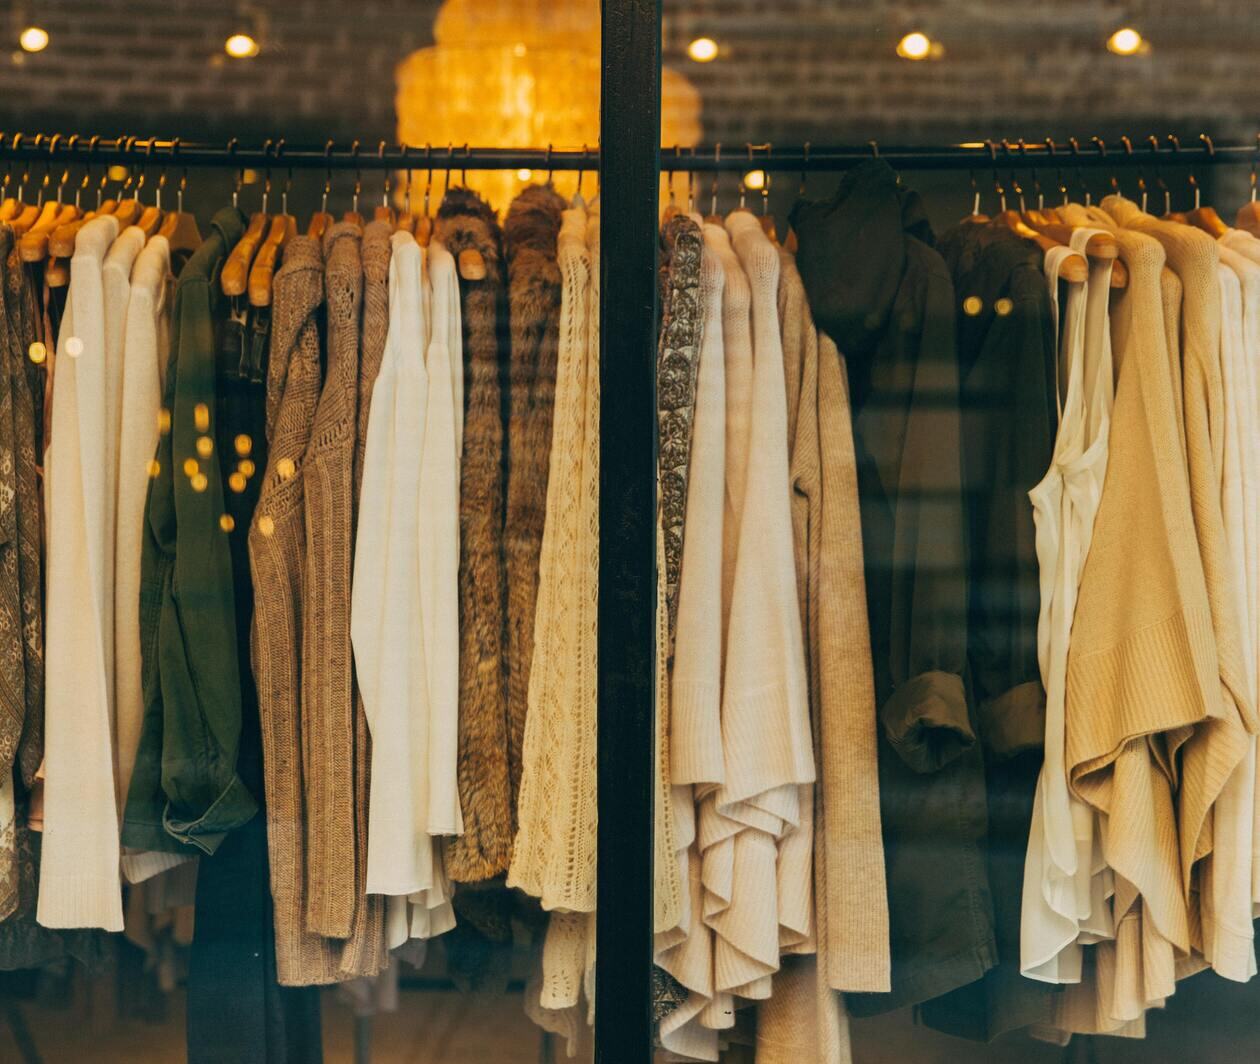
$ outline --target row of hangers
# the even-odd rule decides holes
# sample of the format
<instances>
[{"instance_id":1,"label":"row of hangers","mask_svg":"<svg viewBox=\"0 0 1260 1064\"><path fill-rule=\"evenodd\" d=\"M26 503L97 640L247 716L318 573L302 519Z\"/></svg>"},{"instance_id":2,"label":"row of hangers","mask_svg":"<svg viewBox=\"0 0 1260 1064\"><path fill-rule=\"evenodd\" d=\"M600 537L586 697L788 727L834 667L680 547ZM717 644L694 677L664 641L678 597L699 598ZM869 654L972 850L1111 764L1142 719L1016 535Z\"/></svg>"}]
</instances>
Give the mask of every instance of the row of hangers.
<instances>
[{"instance_id":1,"label":"row of hangers","mask_svg":"<svg viewBox=\"0 0 1260 1064\"><path fill-rule=\"evenodd\" d=\"M12 165L7 168L0 191L0 220L8 223L17 235L19 259L28 264L46 262L45 281L50 287L63 287L69 283L69 262L79 228L91 218L107 214L117 218L121 227L137 225L149 236L159 233L169 240L173 251L194 250L202 241L194 216L183 210L183 193L187 183L187 173L180 178L176 211L164 211L160 202L167 179L164 167L156 184L153 204L145 207L139 198L147 177L142 169L131 168L114 196L107 198L108 171L100 178L94 208L84 209L82 198L92 181L90 167L76 187L72 204L64 199L70 171L63 170L54 195L48 195L52 179L49 162L34 203L27 202L26 193L30 178L29 165L24 171L13 195L8 195L13 182ZM62 138L57 133L49 137L50 160ZM23 135L14 134L14 147L19 147ZM68 137L68 146L72 149L79 136ZM39 148L44 135L36 135L35 144ZM101 138L91 137L90 148ZM127 144L134 147L135 137Z\"/></svg>"},{"instance_id":2,"label":"row of hangers","mask_svg":"<svg viewBox=\"0 0 1260 1064\"><path fill-rule=\"evenodd\" d=\"M994 176L994 191L1000 208L993 218L981 212L981 195L972 174L973 208L967 223L1000 225L1037 244L1042 251L1070 244L1073 226L1065 221L1056 207L1046 205L1035 169L1031 173L1037 201L1036 209L1027 206L1023 187L1012 169L1010 186L1020 205L1018 210L1007 207L1007 193L998 172L998 146L991 140L986 143ZM1083 253L1066 256L1061 274L1067 281L1080 282L1088 278L1090 260L1112 262L1111 287L1127 288L1128 276L1124 264L1118 260L1119 246L1113 234L1097 233L1088 240ZM1214 207L1202 203L1201 188L1193 171L1187 177L1195 204L1188 212L1171 209L1171 191L1156 169L1156 180L1165 197L1164 219L1198 227L1217 239L1229 229ZM1260 236L1260 201L1257 196L1257 171L1254 159L1250 175L1251 199L1237 211L1235 226ZM766 168L760 190L762 228L771 239L777 241L774 216L767 210L772 176ZM662 220L667 221L681 212L674 187L675 166L667 181L669 201ZM722 224L717 209L718 174L715 169L711 190L711 211L704 221ZM755 151L763 151L769 160L773 145L746 145L750 170L756 166ZM1148 189L1143 169L1138 169L1138 185L1143 212L1148 209ZM999 143L1007 158L1014 151L1026 156L1027 143L1021 138L1015 148L1005 138ZM688 172L686 212L694 212L694 172ZM1210 157L1216 153L1211 137L1202 133L1199 137ZM1059 146L1050 137L1044 143L1050 157L1057 158ZM1058 174L1058 188L1066 205L1068 193L1061 169ZM1168 135L1174 161L1181 149L1177 136ZM1091 142L1104 158L1107 152L1105 141L1096 136ZM1133 157L1133 145L1127 136L1121 138L1127 160ZM784 245L791 251L796 251L796 234L790 230ZM739 209L746 210L746 185L741 179ZM1158 138L1147 137L1153 154L1160 155ZM1074 157L1081 153L1077 137L1068 141ZM806 193L806 170L801 170L799 195ZM1117 175L1111 174L1110 186L1115 193L1121 192ZM1085 206L1091 206L1091 195L1081 179ZM869 142L874 159L879 157L879 146L875 140ZM803 157L808 165L810 143L803 144ZM721 160L721 144L715 145L715 161ZM682 147L674 146L675 159L681 159Z\"/></svg>"},{"instance_id":3,"label":"row of hangers","mask_svg":"<svg viewBox=\"0 0 1260 1064\"><path fill-rule=\"evenodd\" d=\"M247 294L250 304L258 307L270 305L274 273L284 245L298 233L297 219L288 212L287 199L292 177L291 170L281 196L281 213L270 218L267 211L272 179L268 170L264 175L261 208L250 216L245 233L230 253L220 274L223 293L234 298ZM373 220L389 222L398 231L412 232L420 246L429 246L434 230L431 202L433 183L432 146L425 145L427 172L421 212L412 211L410 169L405 170L407 177L401 210L396 210L391 204L392 180L386 169L380 203L373 209ZM320 209L313 213L305 233L319 239L335 219L327 207L332 188L332 167L327 168ZM468 247L457 254L457 267L461 278L471 281L484 280L488 269L480 251ZM365 219L359 208L362 189L362 171L356 171L351 207L342 216L342 221L365 225ZM454 170L455 146L448 145L442 192L443 198L450 189L450 174ZM239 173L232 204L237 206L242 179ZM275 147L275 158L279 161L283 148L283 139ZM383 159L387 142L380 141L377 154ZM334 141L325 144L325 156L331 156ZM273 152L270 139L264 146L264 155ZM353 142L351 154L357 156L360 142ZM578 194L580 198L584 171L580 171ZM466 170L462 168L460 184L466 184ZM548 169L547 185L551 185L552 173ZM407 147L403 147L403 164L407 157ZM546 156L550 159L552 149L549 145ZM229 153L236 143L229 142ZM462 150L469 155L467 143Z\"/></svg>"}]
</instances>

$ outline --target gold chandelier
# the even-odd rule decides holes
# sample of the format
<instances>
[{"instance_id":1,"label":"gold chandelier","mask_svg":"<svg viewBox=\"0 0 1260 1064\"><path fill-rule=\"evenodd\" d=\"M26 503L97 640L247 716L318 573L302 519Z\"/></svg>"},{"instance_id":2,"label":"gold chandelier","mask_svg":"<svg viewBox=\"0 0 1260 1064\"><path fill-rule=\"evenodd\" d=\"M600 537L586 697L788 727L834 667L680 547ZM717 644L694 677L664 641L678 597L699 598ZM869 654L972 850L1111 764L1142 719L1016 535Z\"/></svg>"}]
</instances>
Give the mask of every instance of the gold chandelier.
<instances>
[{"instance_id":1,"label":"gold chandelier","mask_svg":"<svg viewBox=\"0 0 1260 1064\"><path fill-rule=\"evenodd\" d=\"M566 150L595 149L599 140L600 67L600 6L598 0L445 0L435 20L435 45L415 52L398 64L396 104L399 141L413 146L431 144L435 154L451 145L516 146ZM700 141L700 98L694 87L679 73L663 71L662 144L692 146ZM527 183L545 181L549 175L523 170L504 172L467 172L467 183L501 211ZM577 190L578 174L555 174L555 187L564 196ZM423 172L414 173L417 182L423 180ZM587 193L594 188L588 177Z\"/></svg>"}]
</instances>

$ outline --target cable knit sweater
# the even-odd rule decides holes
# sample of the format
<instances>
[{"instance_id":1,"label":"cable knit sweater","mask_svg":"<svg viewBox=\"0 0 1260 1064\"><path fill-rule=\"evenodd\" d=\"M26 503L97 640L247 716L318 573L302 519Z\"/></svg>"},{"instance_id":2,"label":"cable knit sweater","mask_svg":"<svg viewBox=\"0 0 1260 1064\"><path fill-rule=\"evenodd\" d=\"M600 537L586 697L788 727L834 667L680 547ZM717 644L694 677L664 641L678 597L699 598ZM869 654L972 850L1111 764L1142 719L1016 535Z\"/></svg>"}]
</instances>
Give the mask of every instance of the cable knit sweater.
<instances>
[{"instance_id":1,"label":"cable knit sweater","mask_svg":"<svg viewBox=\"0 0 1260 1064\"><path fill-rule=\"evenodd\" d=\"M374 974L389 965L384 935L385 899L379 895L366 893L371 754L371 734L367 723L362 694L356 682L354 693L354 779L356 903L351 934L341 958L341 974ZM366 450L367 428L373 390L383 356L388 328L388 279L393 227L387 221L374 221L365 226L361 248L363 283L358 385L358 405L352 498L353 525L357 533L358 508Z\"/></svg>"},{"instance_id":2,"label":"cable knit sweater","mask_svg":"<svg viewBox=\"0 0 1260 1064\"><path fill-rule=\"evenodd\" d=\"M459 673L460 695L458 785L465 832L446 845L446 868L452 880L465 882L485 880L507 871L512 846L512 811L504 657L505 626L504 517L504 445L499 372L500 342L500 303L504 292L500 231L491 208L473 192L456 188L447 194L438 213L435 236L457 258L467 248L478 251L486 265L486 277L461 283L465 401L460 479L460 632Z\"/></svg>"},{"instance_id":3,"label":"cable knit sweater","mask_svg":"<svg viewBox=\"0 0 1260 1064\"><path fill-rule=\"evenodd\" d=\"M353 461L357 445L356 431L359 322L363 283L360 251L361 229L353 222L334 225L324 237L325 285L327 296L327 368L304 465L304 502L307 562L303 600L302 740L307 803L307 930L342 939L349 934L355 906L355 834L352 750L353 712L349 602L351 564Z\"/></svg>"},{"instance_id":4,"label":"cable knit sweater","mask_svg":"<svg viewBox=\"0 0 1260 1064\"><path fill-rule=\"evenodd\" d=\"M556 244L564 202L550 188L535 186L523 191L510 206L504 227L511 337L505 539L507 594L507 657L509 762L514 830L521 776L522 752L534 641L535 608L538 589L538 568L547 499L562 279L556 260Z\"/></svg>"},{"instance_id":5,"label":"cable knit sweater","mask_svg":"<svg viewBox=\"0 0 1260 1064\"><path fill-rule=\"evenodd\" d=\"M277 977L282 985L322 984L336 979L338 952L331 941L306 929L307 870L305 824L306 814L301 709L304 580L307 560L303 499L306 480L306 456L320 390L320 338L316 316L324 300L322 253L317 240L297 236L285 247L283 264L274 279L274 304L266 399L268 462L248 539L255 603L251 649L258 696L264 760L268 843L275 930Z\"/></svg>"},{"instance_id":6,"label":"cable knit sweater","mask_svg":"<svg viewBox=\"0 0 1260 1064\"><path fill-rule=\"evenodd\" d=\"M585 240L586 211L578 208L565 211L558 241L558 260L563 280L555 401L545 525L539 564L539 585L515 847L507 883L540 898L544 908L590 913L595 906L595 591L597 552L590 549L598 526L591 521L598 498L597 366L588 329L591 263Z\"/></svg>"}]
</instances>

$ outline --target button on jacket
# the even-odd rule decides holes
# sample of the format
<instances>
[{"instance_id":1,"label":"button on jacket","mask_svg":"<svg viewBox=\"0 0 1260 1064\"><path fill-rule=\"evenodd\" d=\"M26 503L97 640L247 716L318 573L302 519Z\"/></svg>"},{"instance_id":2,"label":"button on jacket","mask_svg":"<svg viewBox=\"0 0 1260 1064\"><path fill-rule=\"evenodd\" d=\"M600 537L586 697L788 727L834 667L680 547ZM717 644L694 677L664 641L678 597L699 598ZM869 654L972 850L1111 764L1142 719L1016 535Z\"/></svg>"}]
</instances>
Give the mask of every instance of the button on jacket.
<instances>
[{"instance_id":1,"label":"button on jacket","mask_svg":"<svg viewBox=\"0 0 1260 1064\"><path fill-rule=\"evenodd\" d=\"M227 832L249 820L258 809L255 799L236 774L236 763L241 724L241 703L232 564L228 539L219 524L225 508L220 462L203 453L214 438L217 321L224 319L225 299L219 286L219 273L228 252L243 234L244 218L235 208L224 208L214 218L212 232L181 272L174 303L171 360L165 387L165 409L170 412L170 429L159 438L156 475L147 502L141 578L141 632L145 713L140 745L128 797L122 842L128 846L171 851L187 845L212 855Z\"/></svg>"}]
</instances>

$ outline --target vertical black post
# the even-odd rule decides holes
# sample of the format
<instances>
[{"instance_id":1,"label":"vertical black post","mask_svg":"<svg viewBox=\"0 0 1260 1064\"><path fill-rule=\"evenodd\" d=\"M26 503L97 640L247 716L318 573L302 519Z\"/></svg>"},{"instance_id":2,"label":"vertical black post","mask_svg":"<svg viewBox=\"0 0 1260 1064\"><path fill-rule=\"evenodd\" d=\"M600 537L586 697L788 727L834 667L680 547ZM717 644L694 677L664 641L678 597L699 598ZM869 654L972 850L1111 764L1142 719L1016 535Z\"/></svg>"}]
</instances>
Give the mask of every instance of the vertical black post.
<instances>
[{"instance_id":1,"label":"vertical black post","mask_svg":"<svg viewBox=\"0 0 1260 1064\"><path fill-rule=\"evenodd\" d=\"M647 1064L651 1058L651 982L653 915L653 728L655 708L655 607L656 409L655 380L660 112L661 0L603 0L601 127L601 386L598 749L599 800L596 995L596 1060L602 1064Z\"/></svg>"}]
</instances>

